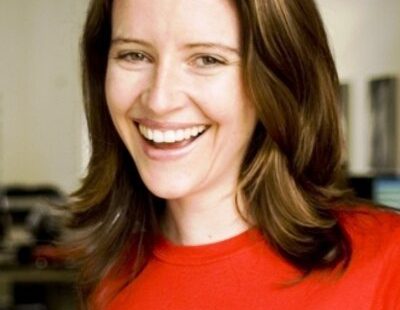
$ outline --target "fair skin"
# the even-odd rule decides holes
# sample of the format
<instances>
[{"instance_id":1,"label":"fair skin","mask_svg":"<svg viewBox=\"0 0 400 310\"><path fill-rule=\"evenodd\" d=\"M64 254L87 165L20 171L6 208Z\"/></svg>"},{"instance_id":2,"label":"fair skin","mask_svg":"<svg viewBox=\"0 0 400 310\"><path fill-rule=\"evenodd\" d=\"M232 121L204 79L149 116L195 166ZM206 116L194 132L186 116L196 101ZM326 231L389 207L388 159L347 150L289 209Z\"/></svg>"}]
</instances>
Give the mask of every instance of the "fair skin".
<instances>
[{"instance_id":1,"label":"fair skin","mask_svg":"<svg viewBox=\"0 0 400 310\"><path fill-rule=\"evenodd\" d=\"M235 196L240 165L256 123L255 110L245 96L241 74L240 39L239 22L236 10L230 0L116 0L113 5L112 26L112 39L106 75L106 97L110 113L117 131L128 149L145 184L151 192L167 200L167 213L162 224L165 235L174 243L186 245L202 244L224 240L248 229L249 225L239 215L235 206ZM245 202L239 199L239 208L245 208Z\"/></svg>"}]
</instances>

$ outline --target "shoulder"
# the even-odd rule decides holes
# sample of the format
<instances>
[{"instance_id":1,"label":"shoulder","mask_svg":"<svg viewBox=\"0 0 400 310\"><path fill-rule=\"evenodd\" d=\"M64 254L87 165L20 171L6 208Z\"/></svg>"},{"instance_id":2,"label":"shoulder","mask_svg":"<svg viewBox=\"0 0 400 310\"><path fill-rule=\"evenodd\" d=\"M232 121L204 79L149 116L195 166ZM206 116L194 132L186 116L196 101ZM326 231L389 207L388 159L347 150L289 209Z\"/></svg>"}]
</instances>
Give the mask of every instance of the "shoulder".
<instances>
[{"instance_id":1,"label":"shoulder","mask_svg":"<svg viewBox=\"0 0 400 310\"><path fill-rule=\"evenodd\" d=\"M395 241L399 241L400 235L400 212L395 210L376 206L359 205L348 207L340 208L337 213L339 222L350 238L354 242L365 240L369 242L377 242L382 241L382 237L386 243L391 240Z\"/></svg>"},{"instance_id":2,"label":"shoulder","mask_svg":"<svg viewBox=\"0 0 400 310\"><path fill-rule=\"evenodd\" d=\"M400 256L400 213L394 210L386 208L362 205L340 208L337 214L339 222L342 227L348 236L352 246L355 255L360 254L366 257L370 255L376 255L377 251L384 253L395 252Z\"/></svg>"},{"instance_id":3,"label":"shoulder","mask_svg":"<svg viewBox=\"0 0 400 310\"><path fill-rule=\"evenodd\" d=\"M398 309L391 306L400 304L400 213L385 208L369 206L357 206L341 209L338 213L339 222L348 236L350 241L352 251L352 255L347 274L361 281L357 281L359 287L368 285L376 287L373 292L374 302L378 305L385 305L382 309Z\"/></svg>"}]
</instances>

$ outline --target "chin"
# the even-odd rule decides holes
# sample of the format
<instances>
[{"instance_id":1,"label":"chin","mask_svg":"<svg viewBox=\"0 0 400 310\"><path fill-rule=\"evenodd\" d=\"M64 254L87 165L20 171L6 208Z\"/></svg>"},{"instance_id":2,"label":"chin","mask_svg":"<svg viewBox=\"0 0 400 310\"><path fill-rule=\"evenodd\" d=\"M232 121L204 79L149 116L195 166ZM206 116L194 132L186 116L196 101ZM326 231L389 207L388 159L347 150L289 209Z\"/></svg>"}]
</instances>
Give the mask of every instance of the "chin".
<instances>
[{"instance_id":1,"label":"chin","mask_svg":"<svg viewBox=\"0 0 400 310\"><path fill-rule=\"evenodd\" d=\"M188 195L190 191L190 189L188 185L187 181L186 184L181 184L177 183L173 184L172 183L170 179L169 182L163 183L157 182L157 185L153 182L146 182L146 180L144 180L144 182L148 190L154 195L158 197L163 199L170 200L182 198Z\"/></svg>"},{"instance_id":2,"label":"chin","mask_svg":"<svg viewBox=\"0 0 400 310\"><path fill-rule=\"evenodd\" d=\"M153 188L149 188L148 186L149 191L154 195L159 198L167 200L173 200L181 198L185 196L186 196L184 192L185 191L181 191L174 189L168 188L170 189Z\"/></svg>"}]
</instances>

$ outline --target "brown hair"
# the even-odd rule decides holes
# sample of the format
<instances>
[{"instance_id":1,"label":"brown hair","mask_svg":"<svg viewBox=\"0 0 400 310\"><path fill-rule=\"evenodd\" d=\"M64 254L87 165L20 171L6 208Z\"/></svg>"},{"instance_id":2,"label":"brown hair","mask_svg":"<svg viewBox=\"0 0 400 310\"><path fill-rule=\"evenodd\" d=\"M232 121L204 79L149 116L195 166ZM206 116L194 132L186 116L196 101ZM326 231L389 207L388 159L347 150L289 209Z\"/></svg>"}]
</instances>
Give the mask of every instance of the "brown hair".
<instances>
[{"instance_id":1,"label":"brown hair","mask_svg":"<svg viewBox=\"0 0 400 310\"><path fill-rule=\"evenodd\" d=\"M342 144L337 112L338 90L338 78L321 19L313 0L237 0L236 4L241 18L243 71L246 90L257 110L259 120L242 165L238 187L250 205L249 214L266 237L280 255L306 274L315 269L333 268L339 263L347 263L350 258L351 248L347 237L335 215L335 208L346 199L345 192L339 189L338 182L341 177ZM111 20L112 0L91 0L82 40L83 91L92 151L87 174L80 189L73 194L71 227L82 231L75 243L74 253L79 255L82 264L81 291L83 299L87 300L101 280L112 270L117 271L128 263L127 251L136 253L134 268L128 269L131 276L124 280L133 279L144 266L152 249L154 237L158 233L160 215L164 207L164 201L156 197L147 190L140 177L133 161L114 128L105 102L104 83L111 36Z\"/></svg>"}]
</instances>

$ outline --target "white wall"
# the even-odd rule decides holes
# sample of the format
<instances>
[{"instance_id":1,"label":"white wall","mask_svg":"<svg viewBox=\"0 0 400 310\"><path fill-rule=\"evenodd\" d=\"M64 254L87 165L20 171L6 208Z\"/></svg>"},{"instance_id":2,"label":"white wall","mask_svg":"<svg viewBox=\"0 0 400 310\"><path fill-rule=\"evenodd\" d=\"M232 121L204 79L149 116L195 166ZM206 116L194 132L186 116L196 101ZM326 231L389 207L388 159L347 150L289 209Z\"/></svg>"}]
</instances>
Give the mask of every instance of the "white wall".
<instances>
[{"instance_id":1,"label":"white wall","mask_svg":"<svg viewBox=\"0 0 400 310\"><path fill-rule=\"evenodd\" d=\"M350 163L350 168L353 173L364 173L369 172L369 154L368 150L369 140L369 121L368 106L369 100L367 87L369 79L390 75L400 79L400 0L317 0L328 31L341 80L350 84L350 141L349 157ZM400 130L398 134L399 156L400 154Z\"/></svg>"},{"instance_id":2,"label":"white wall","mask_svg":"<svg viewBox=\"0 0 400 310\"><path fill-rule=\"evenodd\" d=\"M1 39L0 60L0 105L1 109L0 168L0 183L21 183L26 184L53 183L68 191L76 187L82 168L81 162L82 144L82 119L79 74L78 43L87 1L77 0L60 1L48 0L0 0L0 35Z\"/></svg>"}]
</instances>

